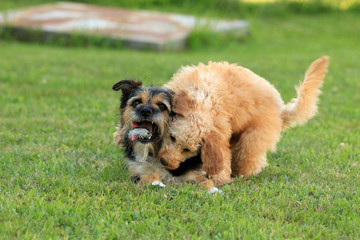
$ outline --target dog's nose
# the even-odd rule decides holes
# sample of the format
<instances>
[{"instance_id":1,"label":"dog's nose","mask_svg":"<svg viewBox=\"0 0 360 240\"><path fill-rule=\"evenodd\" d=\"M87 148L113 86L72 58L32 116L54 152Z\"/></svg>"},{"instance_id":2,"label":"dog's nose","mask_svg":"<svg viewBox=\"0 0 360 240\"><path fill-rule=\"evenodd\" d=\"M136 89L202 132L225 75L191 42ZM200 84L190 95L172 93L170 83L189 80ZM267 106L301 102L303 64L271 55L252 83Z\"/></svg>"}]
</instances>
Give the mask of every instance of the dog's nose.
<instances>
[{"instance_id":1,"label":"dog's nose","mask_svg":"<svg viewBox=\"0 0 360 240\"><path fill-rule=\"evenodd\" d=\"M152 109L148 107L143 107L142 109L141 107L140 113L142 116L147 117L151 115L152 113Z\"/></svg>"},{"instance_id":2,"label":"dog's nose","mask_svg":"<svg viewBox=\"0 0 360 240\"><path fill-rule=\"evenodd\" d=\"M164 158L160 158L160 161L162 165L167 166L168 164L165 160Z\"/></svg>"}]
</instances>

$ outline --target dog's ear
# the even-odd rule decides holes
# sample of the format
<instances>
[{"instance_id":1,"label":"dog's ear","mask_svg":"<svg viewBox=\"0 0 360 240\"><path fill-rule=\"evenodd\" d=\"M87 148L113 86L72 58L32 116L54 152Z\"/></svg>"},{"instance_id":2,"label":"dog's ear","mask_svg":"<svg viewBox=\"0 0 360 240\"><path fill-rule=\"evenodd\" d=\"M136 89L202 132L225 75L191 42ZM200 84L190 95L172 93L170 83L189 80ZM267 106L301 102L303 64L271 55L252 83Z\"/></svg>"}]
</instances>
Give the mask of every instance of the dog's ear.
<instances>
[{"instance_id":1,"label":"dog's ear","mask_svg":"<svg viewBox=\"0 0 360 240\"><path fill-rule=\"evenodd\" d=\"M142 86L142 82L141 81L127 80L122 80L113 85L112 89L115 91L121 90L124 91L129 91L135 88L141 87Z\"/></svg>"},{"instance_id":2,"label":"dog's ear","mask_svg":"<svg viewBox=\"0 0 360 240\"><path fill-rule=\"evenodd\" d=\"M133 90L142 87L142 83L141 81L127 80L122 80L118 82L111 88L115 91L122 90L122 95L120 101L120 107L121 109L125 107L128 100Z\"/></svg>"},{"instance_id":3,"label":"dog's ear","mask_svg":"<svg viewBox=\"0 0 360 240\"><path fill-rule=\"evenodd\" d=\"M203 167L206 172L210 175L215 175L219 173L219 172L223 170L223 158L221 150L217 143L219 138L215 132L216 131L211 131L211 132L205 135L203 139L203 144L201 148L201 158L203 163Z\"/></svg>"},{"instance_id":4,"label":"dog's ear","mask_svg":"<svg viewBox=\"0 0 360 240\"><path fill-rule=\"evenodd\" d=\"M173 115L179 115L184 117L187 116L188 113L195 109L195 107L196 103L194 98L190 96L187 92L184 91L180 91L180 92L174 94L173 97L172 107Z\"/></svg>"}]
</instances>

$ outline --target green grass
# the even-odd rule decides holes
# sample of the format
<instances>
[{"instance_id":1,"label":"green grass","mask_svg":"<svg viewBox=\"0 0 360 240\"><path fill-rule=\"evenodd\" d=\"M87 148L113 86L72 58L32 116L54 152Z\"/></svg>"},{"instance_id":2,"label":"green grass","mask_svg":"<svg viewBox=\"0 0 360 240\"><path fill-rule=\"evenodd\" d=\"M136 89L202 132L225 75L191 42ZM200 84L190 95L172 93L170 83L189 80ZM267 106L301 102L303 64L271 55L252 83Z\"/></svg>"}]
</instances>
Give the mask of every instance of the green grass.
<instances>
[{"instance_id":1,"label":"green grass","mask_svg":"<svg viewBox=\"0 0 360 240\"><path fill-rule=\"evenodd\" d=\"M352 239L360 239L360 195L359 191L360 153L360 81L360 34L360 16L350 12L333 12L317 15L298 15L288 14L279 18L252 18L252 35L243 43L232 42L222 47L166 53L142 52L122 49L45 46L7 41L0 42L0 239L71 239L75 238L118 239ZM221 187L223 194L211 196L194 184L162 188L137 186L130 182L123 160L122 150L112 143L112 133L118 120L117 112L119 93L111 90L112 85L119 80L129 78L142 79L146 85L163 85L181 65L224 60L238 63L251 69L274 84L286 102L295 96L294 85L298 84L310 62L323 55L329 55L331 59L330 71L325 80L318 115L305 126L293 128L284 132L276 153L268 153L269 166L257 177L236 180L231 184Z\"/></svg>"}]
</instances>

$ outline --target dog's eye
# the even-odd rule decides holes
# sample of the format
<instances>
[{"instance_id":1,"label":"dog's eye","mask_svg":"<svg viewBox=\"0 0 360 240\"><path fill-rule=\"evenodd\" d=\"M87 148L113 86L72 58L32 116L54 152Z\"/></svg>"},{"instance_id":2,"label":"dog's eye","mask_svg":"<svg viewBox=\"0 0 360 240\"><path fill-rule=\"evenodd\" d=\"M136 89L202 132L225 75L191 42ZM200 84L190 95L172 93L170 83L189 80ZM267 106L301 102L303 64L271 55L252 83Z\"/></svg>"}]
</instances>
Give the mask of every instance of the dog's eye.
<instances>
[{"instance_id":1,"label":"dog's eye","mask_svg":"<svg viewBox=\"0 0 360 240\"><path fill-rule=\"evenodd\" d=\"M170 137L170 138L172 142L176 142L176 141L175 137L171 136Z\"/></svg>"},{"instance_id":2,"label":"dog's eye","mask_svg":"<svg viewBox=\"0 0 360 240\"><path fill-rule=\"evenodd\" d=\"M186 148L182 150L185 152L190 152L190 149Z\"/></svg>"},{"instance_id":3,"label":"dog's eye","mask_svg":"<svg viewBox=\"0 0 360 240\"><path fill-rule=\"evenodd\" d=\"M166 105L162 103L158 103L157 105L160 110L160 111L164 111L168 109L167 108Z\"/></svg>"},{"instance_id":4,"label":"dog's eye","mask_svg":"<svg viewBox=\"0 0 360 240\"><path fill-rule=\"evenodd\" d=\"M135 107L140 104L142 103L140 99L136 99L138 100L134 100L131 105L134 107Z\"/></svg>"}]
</instances>

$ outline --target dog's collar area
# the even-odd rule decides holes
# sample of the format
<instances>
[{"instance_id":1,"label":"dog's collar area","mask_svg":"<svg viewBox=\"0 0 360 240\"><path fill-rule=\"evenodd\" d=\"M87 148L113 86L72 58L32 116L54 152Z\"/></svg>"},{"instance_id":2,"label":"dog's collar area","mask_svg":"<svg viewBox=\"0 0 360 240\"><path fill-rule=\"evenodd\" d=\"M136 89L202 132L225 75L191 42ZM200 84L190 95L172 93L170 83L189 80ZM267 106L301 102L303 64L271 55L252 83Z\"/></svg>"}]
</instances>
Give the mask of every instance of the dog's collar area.
<instances>
[{"instance_id":1,"label":"dog's collar area","mask_svg":"<svg viewBox=\"0 0 360 240\"><path fill-rule=\"evenodd\" d=\"M187 159L183 162L180 165L177 169L172 169L174 170L166 169L174 176L180 176L185 174L186 172L200 168L202 164L201 156L200 152L199 154L193 157Z\"/></svg>"}]
</instances>

